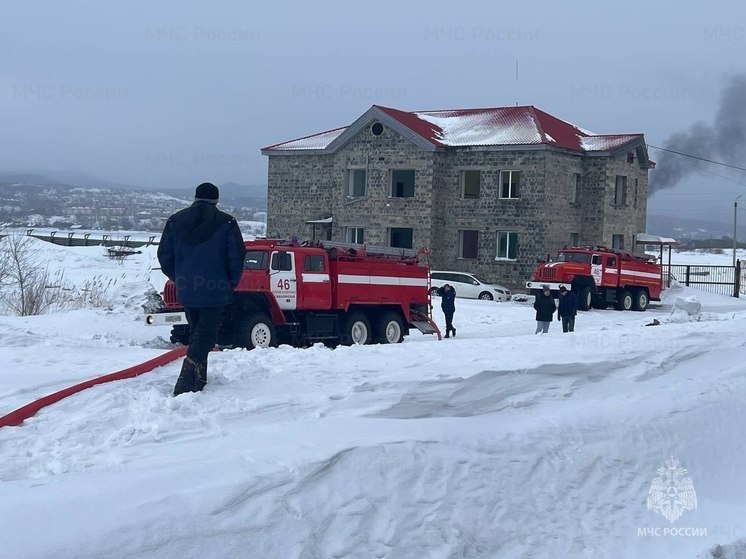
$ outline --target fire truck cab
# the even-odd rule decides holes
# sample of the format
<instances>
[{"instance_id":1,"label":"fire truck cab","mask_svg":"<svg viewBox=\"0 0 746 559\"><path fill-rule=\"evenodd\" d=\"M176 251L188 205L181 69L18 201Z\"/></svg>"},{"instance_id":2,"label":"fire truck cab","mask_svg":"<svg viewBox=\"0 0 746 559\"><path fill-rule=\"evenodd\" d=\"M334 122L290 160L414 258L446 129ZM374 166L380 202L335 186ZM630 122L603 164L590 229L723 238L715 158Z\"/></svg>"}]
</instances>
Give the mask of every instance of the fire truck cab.
<instances>
[{"instance_id":1,"label":"fire truck cab","mask_svg":"<svg viewBox=\"0 0 746 559\"><path fill-rule=\"evenodd\" d=\"M542 263L535 269L531 281L526 282L526 286L532 294L536 294L548 285L555 296L558 292L560 285L564 285L578 296L578 308L583 311L592 308L604 309L613 304L617 310L646 310L650 300L659 300L663 285L662 269L654 257L640 256L625 252L620 252L601 246L594 247L572 247L561 250L555 262Z\"/></svg>"}]
</instances>

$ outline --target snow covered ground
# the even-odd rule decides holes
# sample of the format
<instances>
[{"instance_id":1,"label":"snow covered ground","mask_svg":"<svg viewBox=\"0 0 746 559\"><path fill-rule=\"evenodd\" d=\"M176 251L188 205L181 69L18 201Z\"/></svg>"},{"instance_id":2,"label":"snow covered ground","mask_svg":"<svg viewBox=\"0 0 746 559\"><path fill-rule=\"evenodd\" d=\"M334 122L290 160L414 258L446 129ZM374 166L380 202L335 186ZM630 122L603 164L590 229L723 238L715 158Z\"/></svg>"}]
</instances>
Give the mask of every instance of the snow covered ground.
<instances>
[{"instance_id":1,"label":"snow covered ground","mask_svg":"<svg viewBox=\"0 0 746 559\"><path fill-rule=\"evenodd\" d=\"M92 388L46 409L20 427L0 429L0 556L18 558L229 558L522 558L743 557L746 546L746 448L742 443L742 427L746 422L746 301L677 287L644 313L593 310L578 316L575 334L563 334L557 321L546 335L534 336L534 314L529 300L504 303L458 300L455 322L459 337L441 341L417 334L394 346L226 351L210 355L210 381L204 393L170 397L180 364L174 363L137 378ZM144 326L139 306L149 285L162 286L152 246L120 263L108 259L98 247L52 247L48 258L78 281L101 274L118 279L111 291L112 310L88 309L30 318L0 317L0 415L74 382L134 365L165 351L168 328ZM687 469L698 503L672 523L645 505L652 481L671 456ZM694 321L670 320L675 298L695 296L703 305ZM656 317L662 324L646 327Z\"/></svg>"}]
</instances>

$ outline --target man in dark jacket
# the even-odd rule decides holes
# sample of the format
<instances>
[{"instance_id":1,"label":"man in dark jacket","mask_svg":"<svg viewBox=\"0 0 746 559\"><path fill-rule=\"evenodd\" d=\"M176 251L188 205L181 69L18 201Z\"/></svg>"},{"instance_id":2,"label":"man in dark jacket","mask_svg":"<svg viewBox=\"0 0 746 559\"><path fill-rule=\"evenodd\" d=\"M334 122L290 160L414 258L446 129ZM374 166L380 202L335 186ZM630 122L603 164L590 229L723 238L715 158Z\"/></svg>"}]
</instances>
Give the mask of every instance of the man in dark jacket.
<instances>
[{"instance_id":1,"label":"man in dark jacket","mask_svg":"<svg viewBox=\"0 0 746 559\"><path fill-rule=\"evenodd\" d=\"M456 335L456 331L452 323L455 310L455 302L456 292L454 288L446 283L443 287L439 288L437 292L441 299L441 308L445 316L446 322L446 331L445 338L449 338L452 331L454 338Z\"/></svg>"},{"instance_id":2,"label":"man in dark jacket","mask_svg":"<svg viewBox=\"0 0 746 559\"><path fill-rule=\"evenodd\" d=\"M568 291L564 285L560 285L559 291L558 320L561 320L564 333L574 331L575 317L577 313L577 297L572 291Z\"/></svg>"},{"instance_id":3,"label":"man in dark jacket","mask_svg":"<svg viewBox=\"0 0 746 559\"><path fill-rule=\"evenodd\" d=\"M178 301L184 308L190 328L190 337L188 351L174 390L174 395L202 390L207 382L207 356L216 343L218 330L225 306L231 302L233 290L240 281L245 254L244 242L236 220L231 216L217 209L219 189L211 183L202 183L196 188L195 199L191 206L172 215L166 223L158 250L158 257L162 270L167 277L175 282Z\"/></svg>"},{"instance_id":4,"label":"man in dark jacket","mask_svg":"<svg viewBox=\"0 0 746 559\"><path fill-rule=\"evenodd\" d=\"M535 334L542 333L547 333L556 309L555 303L549 287L545 286L540 294L536 296L535 301L533 306L536 311L536 316L537 326Z\"/></svg>"}]
</instances>

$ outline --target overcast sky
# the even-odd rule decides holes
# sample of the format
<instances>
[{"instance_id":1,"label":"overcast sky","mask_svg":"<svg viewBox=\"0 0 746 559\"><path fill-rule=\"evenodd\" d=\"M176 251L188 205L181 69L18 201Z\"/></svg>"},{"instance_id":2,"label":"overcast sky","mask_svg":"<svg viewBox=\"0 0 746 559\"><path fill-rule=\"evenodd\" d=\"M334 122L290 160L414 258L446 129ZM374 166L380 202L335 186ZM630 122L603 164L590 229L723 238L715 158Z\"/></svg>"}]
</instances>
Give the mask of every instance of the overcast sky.
<instances>
[{"instance_id":1,"label":"overcast sky","mask_svg":"<svg viewBox=\"0 0 746 559\"><path fill-rule=\"evenodd\" d=\"M262 146L348 124L374 104L412 110L532 104L560 118L599 133L643 132L650 144L662 145L668 136L700 120L711 121L717 111L720 92L729 77L745 71L746 12L741 1L664 3L630 1L622 4L583 0L568 2L477 2L380 0L372 4L335 0L308 2L187 1L175 0L116 2L69 0L4 0L0 9L0 171L75 170L120 182L150 187L192 186L204 180L257 184L266 182L267 160L258 152ZM652 197L650 211L708 217L732 215L732 199L746 187L704 173ZM746 173L727 175L746 184Z\"/></svg>"}]
</instances>

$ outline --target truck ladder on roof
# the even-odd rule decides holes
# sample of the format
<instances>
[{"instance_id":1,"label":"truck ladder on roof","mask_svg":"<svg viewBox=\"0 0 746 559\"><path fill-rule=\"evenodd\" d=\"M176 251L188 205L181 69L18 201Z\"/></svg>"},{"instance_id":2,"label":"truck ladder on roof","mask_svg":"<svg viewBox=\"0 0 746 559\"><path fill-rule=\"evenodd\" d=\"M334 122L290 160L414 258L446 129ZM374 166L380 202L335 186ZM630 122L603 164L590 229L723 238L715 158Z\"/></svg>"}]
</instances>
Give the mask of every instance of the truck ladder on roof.
<instances>
[{"instance_id":1,"label":"truck ladder on roof","mask_svg":"<svg viewBox=\"0 0 746 559\"><path fill-rule=\"evenodd\" d=\"M404 248L379 246L333 241L318 241L319 245L325 248L336 248L345 250L363 250L367 255L376 256L376 255L385 256L415 258L420 253L417 250Z\"/></svg>"}]
</instances>

